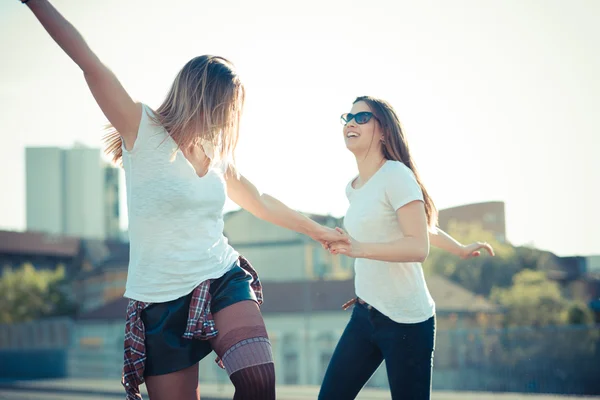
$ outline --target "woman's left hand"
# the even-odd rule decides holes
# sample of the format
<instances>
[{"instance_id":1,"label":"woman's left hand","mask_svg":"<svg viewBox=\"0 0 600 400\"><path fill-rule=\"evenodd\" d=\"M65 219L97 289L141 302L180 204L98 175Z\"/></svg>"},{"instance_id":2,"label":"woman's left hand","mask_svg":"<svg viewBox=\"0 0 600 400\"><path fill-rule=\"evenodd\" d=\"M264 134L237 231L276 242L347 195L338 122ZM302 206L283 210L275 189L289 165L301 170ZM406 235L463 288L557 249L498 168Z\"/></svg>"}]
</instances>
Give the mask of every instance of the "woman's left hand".
<instances>
[{"instance_id":1,"label":"woman's left hand","mask_svg":"<svg viewBox=\"0 0 600 400\"><path fill-rule=\"evenodd\" d=\"M329 244L329 250L331 254L342 254L353 258L357 258L361 257L361 243L357 241L340 228L336 228L336 231L340 233L344 239L343 241L337 241Z\"/></svg>"},{"instance_id":2,"label":"woman's left hand","mask_svg":"<svg viewBox=\"0 0 600 400\"><path fill-rule=\"evenodd\" d=\"M490 256L495 256L494 251L491 245L486 242L476 242L471 244L463 246L463 247L459 255L462 259L467 259L480 256L482 250L486 251Z\"/></svg>"}]
</instances>

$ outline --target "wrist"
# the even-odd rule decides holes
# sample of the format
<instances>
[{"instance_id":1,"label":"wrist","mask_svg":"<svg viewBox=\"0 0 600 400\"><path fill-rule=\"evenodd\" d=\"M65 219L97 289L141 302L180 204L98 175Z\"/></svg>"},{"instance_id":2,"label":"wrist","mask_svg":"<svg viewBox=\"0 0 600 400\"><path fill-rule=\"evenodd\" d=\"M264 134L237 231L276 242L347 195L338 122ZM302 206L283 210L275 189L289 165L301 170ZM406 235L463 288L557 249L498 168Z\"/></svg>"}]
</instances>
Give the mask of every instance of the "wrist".
<instances>
[{"instance_id":1,"label":"wrist","mask_svg":"<svg viewBox=\"0 0 600 400\"><path fill-rule=\"evenodd\" d=\"M299 229L300 233L304 234L309 237L314 239L318 237L321 230L321 225L320 225L311 219L307 217L300 225Z\"/></svg>"}]
</instances>

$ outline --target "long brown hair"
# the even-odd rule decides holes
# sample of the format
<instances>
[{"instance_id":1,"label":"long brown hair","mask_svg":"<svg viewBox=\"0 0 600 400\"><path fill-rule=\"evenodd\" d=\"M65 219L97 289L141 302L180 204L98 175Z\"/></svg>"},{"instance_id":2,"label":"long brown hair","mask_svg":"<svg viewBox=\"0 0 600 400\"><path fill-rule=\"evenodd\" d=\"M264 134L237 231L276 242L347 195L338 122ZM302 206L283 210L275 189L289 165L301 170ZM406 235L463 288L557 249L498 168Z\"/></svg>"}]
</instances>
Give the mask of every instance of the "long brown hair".
<instances>
[{"instance_id":1,"label":"long brown hair","mask_svg":"<svg viewBox=\"0 0 600 400\"><path fill-rule=\"evenodd\" d=\"M232 63L223 57L204 55L192 59L179 71L165 99L152 118L156 124L164 127L180 149L188 149L202 139L213 144L217 156L231 167L235 167L234 151L239 137L239 124L245 97L244 86L234 70ZM105 152L110 155L115 163L121 164L122 159L121 136L115 128L109 125L108 132L104 137Z\"/></svg>"},{"instance_id":2,"label":"long brown hair","mask_svg":"<svg viewBox=\"0 0 600 400\"><path fill-rule=\"evenodd\" d=\"M367 103L381 127L383 135L382 151L385 159L399 161L406 165L414 174L423 194L428 227L433 228L437 225L438 213L434 203L423 184L410 151L397 114L390 104L384 100L368 96L361 96L356 98L353 104L361 101Z\"/></svg>"}]
</instances>

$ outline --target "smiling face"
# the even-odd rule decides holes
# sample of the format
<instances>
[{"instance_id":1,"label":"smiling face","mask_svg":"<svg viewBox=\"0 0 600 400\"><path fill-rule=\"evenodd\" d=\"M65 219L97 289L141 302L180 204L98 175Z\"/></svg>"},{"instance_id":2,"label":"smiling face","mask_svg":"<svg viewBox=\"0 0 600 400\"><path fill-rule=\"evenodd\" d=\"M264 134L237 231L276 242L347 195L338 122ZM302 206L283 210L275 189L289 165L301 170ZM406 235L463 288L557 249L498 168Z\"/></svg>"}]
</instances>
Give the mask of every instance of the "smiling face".
<instances>
[{"instance_id":1,"label":"smiling face","mask_svg":"<svg viewBox=\"0 0 600 400\"><path fill-rule=\"evenodd\" d=\"M343 133L346 146L355 156L366 156L371 151L376 151L381 152L381 147L382 133L380 125L374 115L365 123L357 123L363 121L363 116L358 113L366 112L371 113L372 111L367 103L363 101L359 101L354 103L350 112L354 116L359 115L344 124Z\"/></svg>"}]
</instances>

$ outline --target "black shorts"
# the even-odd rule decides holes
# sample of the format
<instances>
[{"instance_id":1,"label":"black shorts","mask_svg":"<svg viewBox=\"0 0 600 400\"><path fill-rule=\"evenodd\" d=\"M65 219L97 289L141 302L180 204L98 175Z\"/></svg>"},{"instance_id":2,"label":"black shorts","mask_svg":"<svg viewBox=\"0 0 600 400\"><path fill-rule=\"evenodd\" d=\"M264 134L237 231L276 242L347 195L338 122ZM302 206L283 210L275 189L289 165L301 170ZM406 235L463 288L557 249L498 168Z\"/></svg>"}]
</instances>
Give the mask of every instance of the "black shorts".
<instances>
[{"instance_id":1,"label":"black shorts","mask_svg":"<svg viewBox=\"0 0 600 400\"><path fill-rule=\"evenodd\" d=\"M186 339L182 337L186 329L192 293L177 299L163 303L153 303L142 311L141 318L145 326L146 348L145 376L161 375L170 373L187 368L195 364L212 352L212 348L208 340ZM211 301L210 309L213 314L235 303L246 300L252 300L257 301L256 295L250 285L253 279L251 274L240 267L237 260L235 266L220 278L213 281L210 287Z\"/></svg>"}]
</instances>

